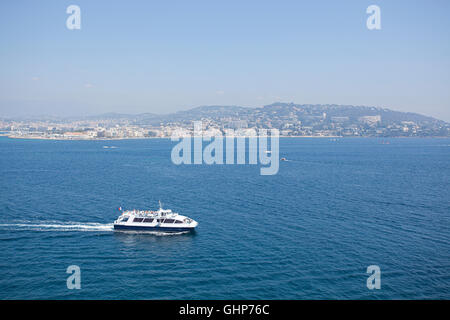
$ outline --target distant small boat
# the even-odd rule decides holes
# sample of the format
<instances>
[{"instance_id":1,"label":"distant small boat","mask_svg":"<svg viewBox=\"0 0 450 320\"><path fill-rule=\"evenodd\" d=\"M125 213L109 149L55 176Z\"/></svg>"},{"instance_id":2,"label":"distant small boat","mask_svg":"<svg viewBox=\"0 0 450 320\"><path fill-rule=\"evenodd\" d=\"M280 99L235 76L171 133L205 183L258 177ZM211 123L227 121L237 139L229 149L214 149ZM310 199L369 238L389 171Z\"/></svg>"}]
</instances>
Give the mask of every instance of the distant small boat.
<instances>
[{"instance_id":1,"label":"distant small boat","mask_svg":"<svg viewBox=\"0 0 450 320\"><path fill-rule=\"evenodd\" d=\"M283 157L284 158L279 159L282 161L287 161L287 159Z\"/></svg>"}]
</instances>

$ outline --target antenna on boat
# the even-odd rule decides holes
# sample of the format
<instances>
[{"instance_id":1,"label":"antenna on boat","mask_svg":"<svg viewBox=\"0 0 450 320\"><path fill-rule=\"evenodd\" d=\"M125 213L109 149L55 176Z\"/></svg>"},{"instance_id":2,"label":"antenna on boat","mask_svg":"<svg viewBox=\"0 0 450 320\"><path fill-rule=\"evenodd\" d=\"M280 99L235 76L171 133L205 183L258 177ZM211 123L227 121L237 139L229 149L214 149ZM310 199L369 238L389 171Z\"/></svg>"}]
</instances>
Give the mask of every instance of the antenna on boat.
<instances>
[{"instance_id":1,"label":"antenna on boat","mask_svg":"<svg viewBox=\"0 0 450 320\"><path fill-rule=\"evenodd\" d=\"M162 205L160 200L158 200L160 209L162 209Z\"/></svg>"}]
</instances>

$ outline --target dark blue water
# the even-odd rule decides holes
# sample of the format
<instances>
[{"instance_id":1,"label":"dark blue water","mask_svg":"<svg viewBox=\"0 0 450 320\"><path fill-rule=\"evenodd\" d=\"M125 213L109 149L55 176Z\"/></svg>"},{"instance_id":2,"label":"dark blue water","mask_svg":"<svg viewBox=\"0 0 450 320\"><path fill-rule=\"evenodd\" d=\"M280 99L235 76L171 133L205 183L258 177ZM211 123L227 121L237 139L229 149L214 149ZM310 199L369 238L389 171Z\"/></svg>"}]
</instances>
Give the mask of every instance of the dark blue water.
<instances>
[{"instance_id":1,"label":"dark blue water","mask_svg":"<svg viewBox=\"0 0 450 320\"><path fill-rule=\"evenodd\" d=\"M427 298L450 299L450 139L390 139L389 146L376 139L280 139L280 155L292 161L281 162L279 173L274 176L261 176L256 165L173 165L170 158L173 142L161 139L114 141L53 141L17 140L0 137L0 298L5 299L251 299L418 299ZM118 214L117 208L156 208L159 199L172 210L191 217L200 222L196 234L173 236L115 233L110 225ZM81 290L67 290L66 267L77 264L81 269ZM378 265L381 269L381 290L369 290L366 286L368 265ZM104 145L114 145L117 149L104 149Z\"/></svg>"}]
</instances>

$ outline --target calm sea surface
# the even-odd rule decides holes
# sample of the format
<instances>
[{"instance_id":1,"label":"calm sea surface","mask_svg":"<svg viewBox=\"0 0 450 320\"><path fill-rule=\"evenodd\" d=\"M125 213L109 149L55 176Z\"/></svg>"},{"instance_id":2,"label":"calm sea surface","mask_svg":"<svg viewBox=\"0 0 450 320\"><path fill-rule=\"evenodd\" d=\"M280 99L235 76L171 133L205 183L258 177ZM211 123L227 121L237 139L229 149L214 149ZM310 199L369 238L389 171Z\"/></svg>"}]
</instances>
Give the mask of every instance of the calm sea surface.
<instances>
[{"instance_id":1,"label":"calm sea surface","mask_svg":"<svg viewBox=\"0 0 450 320\"><path fill-rule=\"evenodd\" d=\"M380 139L326 139L286 138L280 140L280 156L291 160L280 163L279 174L272 176L260 176L260 165L173 165L169 154L175 143L164 139L109 141L57 141L15 140L0 136L0 299L384 299L450 299L450 139L389 139L390 144L382 144ZM187 235L159 235L121 233L112 231L112 223L119 214L117 208L156 209L159 198L166 207L199 221L197 233ZM369 290L366 286L368 265L378 265L381 269L381 290ZM81 290L68 290L66 268L77 264L81 269Z\"/></svg>"}]
</instances>

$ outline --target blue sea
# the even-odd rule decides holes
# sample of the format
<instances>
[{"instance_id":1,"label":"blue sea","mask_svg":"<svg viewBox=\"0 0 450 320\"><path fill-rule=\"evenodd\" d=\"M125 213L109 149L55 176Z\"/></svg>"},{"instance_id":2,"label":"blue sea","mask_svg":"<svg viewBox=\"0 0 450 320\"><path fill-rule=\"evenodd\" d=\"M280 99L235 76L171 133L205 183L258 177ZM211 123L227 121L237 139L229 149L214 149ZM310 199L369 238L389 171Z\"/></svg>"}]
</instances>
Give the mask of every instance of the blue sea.
<instances>
[{"instance_id":1,"label":"blue sea","mask_svg":"<svg viewBox=\"0 0 450 320\"><path fill-rule=\"evenodd\" d=\"M65 141L23 140L0 137L0 299L450 299L450 139L395 139L357 138L335 139L321 138L280 138L280 156L289 159L281 162L278 174L271 176L260 175L260 165L174 165L170 155L175 142L165 139L106 141ZM198 231L192 234L171 235L113 232L112 224L119 214L118 208L157 209L159 200L168 208L199 221ZM66 269L72 265L80 266L81 273L81 289L68 290ZM378 265L381 271L381 288L369 290L366 285L369 265Z\"/></svg>"}]
</instances>

